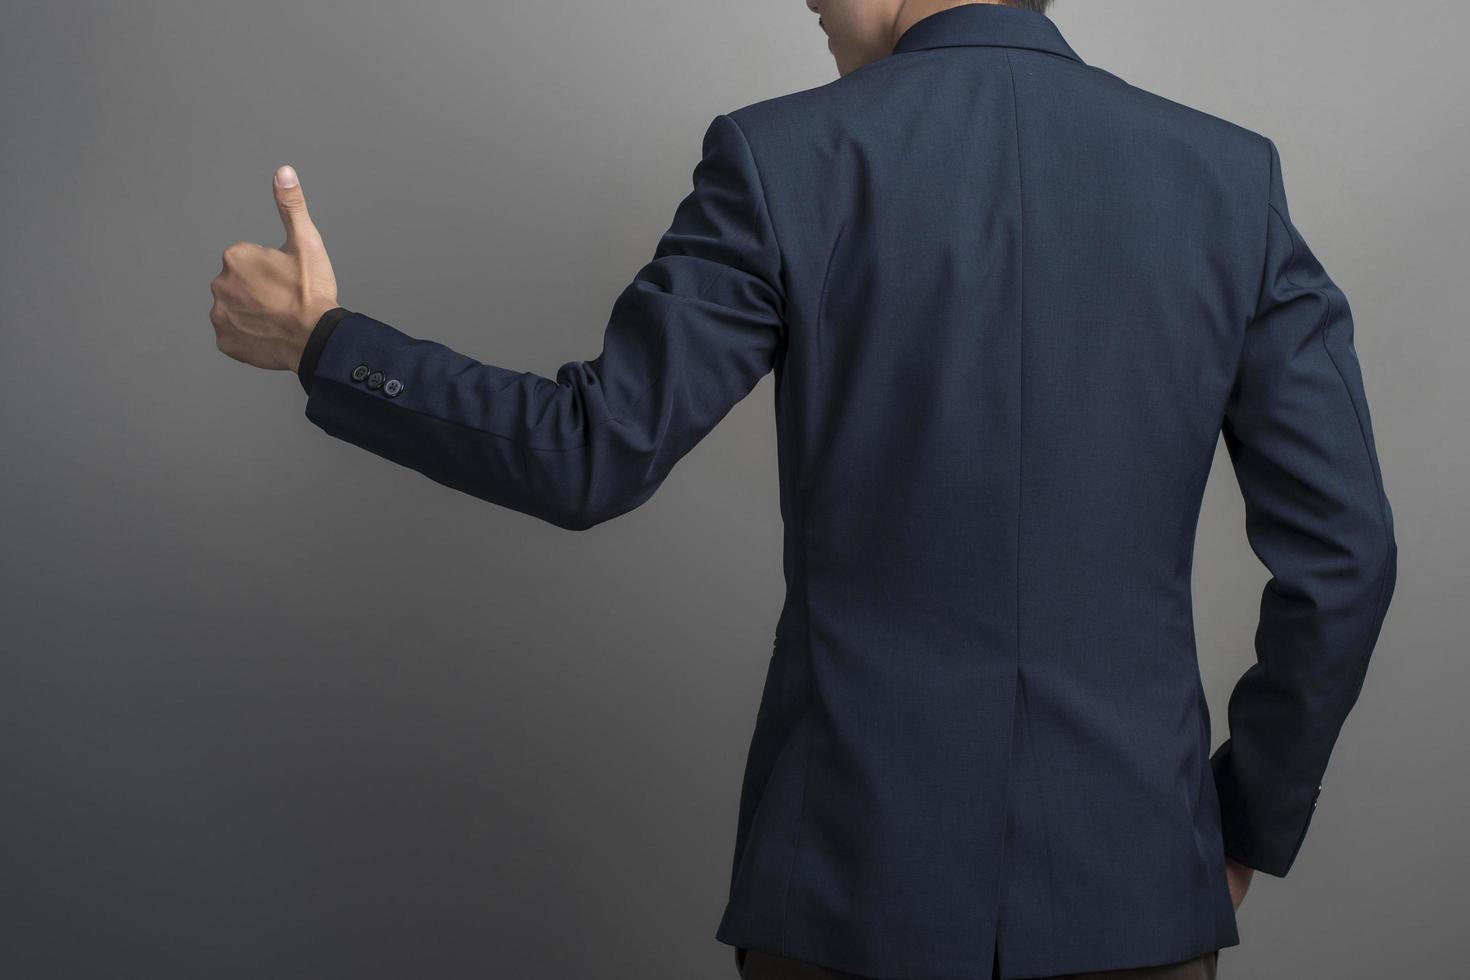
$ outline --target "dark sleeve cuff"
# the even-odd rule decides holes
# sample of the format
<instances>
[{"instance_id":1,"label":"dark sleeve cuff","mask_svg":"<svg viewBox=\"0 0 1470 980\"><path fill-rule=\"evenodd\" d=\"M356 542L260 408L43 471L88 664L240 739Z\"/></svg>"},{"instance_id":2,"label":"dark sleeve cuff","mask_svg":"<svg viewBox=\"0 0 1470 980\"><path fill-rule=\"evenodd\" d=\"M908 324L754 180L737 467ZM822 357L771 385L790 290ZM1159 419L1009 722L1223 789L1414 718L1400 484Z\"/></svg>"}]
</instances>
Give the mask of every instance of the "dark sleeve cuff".
<instances>
[{"instance_id":1,"label":"dark sleeve cuff","mask_svg":"<svg viewBox=\"0 0 1470 980\"><path fill-rule=\"evenodd\" d=\"M339 306L331 309L322 314L309 337L304 349L297 371L298 377L303 388L309 396L312 382L321 353L338 322L351 311Z\"/></svg>"}]
</instances>

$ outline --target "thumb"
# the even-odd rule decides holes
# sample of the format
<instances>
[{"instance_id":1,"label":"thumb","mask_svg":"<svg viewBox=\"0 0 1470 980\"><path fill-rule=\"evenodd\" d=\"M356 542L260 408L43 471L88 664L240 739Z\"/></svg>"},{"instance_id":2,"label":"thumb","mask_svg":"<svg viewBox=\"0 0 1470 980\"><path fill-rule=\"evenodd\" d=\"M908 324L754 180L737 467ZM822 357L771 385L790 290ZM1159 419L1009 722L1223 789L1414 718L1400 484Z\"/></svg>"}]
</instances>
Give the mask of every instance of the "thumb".
<instances>
[{"instance_id":1,"label":"thumb","mask_svg":"<svg viewBox=\"0 0 1470 980\"><path fill-rule=\"evenodd\" d=\"M298 175L292 166L288 164L278 168L274 175L273 186L275 200L286 231L286 240L281 250L288 252L320 246L321 239L308 211Z\"/></svg>"}]
</instances>

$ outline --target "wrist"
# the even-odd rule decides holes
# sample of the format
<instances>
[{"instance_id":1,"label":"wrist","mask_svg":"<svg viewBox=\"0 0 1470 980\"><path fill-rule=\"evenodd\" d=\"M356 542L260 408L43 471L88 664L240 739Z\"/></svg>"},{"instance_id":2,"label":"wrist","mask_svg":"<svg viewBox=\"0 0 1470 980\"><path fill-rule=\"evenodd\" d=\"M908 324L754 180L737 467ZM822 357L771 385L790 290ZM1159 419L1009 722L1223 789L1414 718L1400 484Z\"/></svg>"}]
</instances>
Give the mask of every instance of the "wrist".
<instances>
[{"instance_id":1,"label":"wrist","mask_svg":"<svg viewBox=\"0 0 1470 980\"><path fill-rule=\"evenodd\" d=\"M351 312L345 308L340 306L333 306L323 311L315 322L310 327L305 339L303 348L296 357L296 366L295 370L302 387L309 396L317 364L331 334L338 322Z\"/></svg>"},{"instance_id":2,"label":"wrist","mask_svg":"<svg viewBox=\"0 0 1470 980\"><path fill-rule=\"evenodd\" d=\"M287 369L299 373L311 336L327 312L339 306L333 297L331 300L322 300L308 308L293 335L287 358Z\"/></svg>"}]
</instances>

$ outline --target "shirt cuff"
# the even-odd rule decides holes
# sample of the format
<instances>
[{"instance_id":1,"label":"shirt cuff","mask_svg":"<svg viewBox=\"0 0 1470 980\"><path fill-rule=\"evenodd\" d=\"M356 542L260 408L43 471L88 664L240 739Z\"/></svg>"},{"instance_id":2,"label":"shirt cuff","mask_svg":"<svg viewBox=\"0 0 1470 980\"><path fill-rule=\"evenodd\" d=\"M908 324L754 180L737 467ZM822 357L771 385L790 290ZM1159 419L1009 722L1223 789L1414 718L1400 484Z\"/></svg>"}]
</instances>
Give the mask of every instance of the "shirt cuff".
<instances>
[{"instance_id":1,"label":"shirt cuff","mask_svg":"<svg viewBox=\"0 0 1470 980\"><path fill-rule=\"evenodd\" d=\"M307 341L297 371L298 377L303 388L309 396L312 382L321 353L334 329L340 320L352 311L338 305L322 314Z\"/></svg>"}]
</instances>

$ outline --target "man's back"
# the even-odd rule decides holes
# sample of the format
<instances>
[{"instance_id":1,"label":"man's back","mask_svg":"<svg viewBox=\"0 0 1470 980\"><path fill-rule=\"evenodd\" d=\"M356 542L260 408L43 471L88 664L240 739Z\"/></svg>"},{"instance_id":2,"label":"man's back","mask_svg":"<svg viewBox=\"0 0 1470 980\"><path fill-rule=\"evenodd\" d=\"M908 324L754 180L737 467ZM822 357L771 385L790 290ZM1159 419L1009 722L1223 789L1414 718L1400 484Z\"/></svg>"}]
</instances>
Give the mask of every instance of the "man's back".
<instances>
[{"instance_id":1,"label":"man's back","mask_svg":"<svg viewBox=\"0 0 1470 980\"><path fill-rule=\"evenodd\" d=\"M742 107L712 122L694 184L654 256L616 302L598 358L564 364L553 379L483 363L341 307L324 316L300 365L309 419L326 431L463 491L568 528L587 529L647 501L673 467L767 371L774 370L786 591L743 784L728 903L716 934L721 941L872 977L963 980L1042 976L1175 962L1239 942L1223 857L1284 876L1303 840L1333 743L1359 689L1397 574L1392 517L1379 475L1346 301L1289 222L1279 156L1267 138L1138 89L1081 61L1043 14L975 4L926 16L903 33L893 54L818 88ZM1245 497L1251 545L1274 574L1263 595L1256 664L1231 695L1230 737L1214 756L1193 638L1190 574L1201 496L1222 429Z\"/></svg>"},{"instance_id":2,"label":"man's back","mask_svg":"<svg viewBox=\"0 0 1470 980\"><path fill-rule=\"evenodd\" d=\"M1216 444L1233 407L1256 544L1266 559L1302 556L1276 602L1281 646L1253 710L1290 715L1292 657L1321 657L1313 670L1358 677L1383 608L1390 539L1343 299L1284 228L1279 161L1265 137L1138 89L1080 61L1046 17L1006 7L958 6L917 22L886 57L830 84L730 112L749 142L788 276L788 346L775 371L788 589L744 786L730 897L718 938L875 977L985 978L995 942L1004 976L1037 976L1170 962L1239 942L1222 860L1220 806L1209 760L1210 728L1194 647L1190 579L1196 523ZM1223 774L1241 778L1227 851L1246 862L1284 875L1314 800L1289 793L1315 788L1329 742L1316 730L1284 733L1281 760L1225 751ZM1292 295L1280 320L1252 325L1270 249ZM1311 723L1334 725L1347 693L1325 685Z\"/></svg>"}]
</instances>

